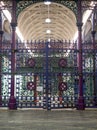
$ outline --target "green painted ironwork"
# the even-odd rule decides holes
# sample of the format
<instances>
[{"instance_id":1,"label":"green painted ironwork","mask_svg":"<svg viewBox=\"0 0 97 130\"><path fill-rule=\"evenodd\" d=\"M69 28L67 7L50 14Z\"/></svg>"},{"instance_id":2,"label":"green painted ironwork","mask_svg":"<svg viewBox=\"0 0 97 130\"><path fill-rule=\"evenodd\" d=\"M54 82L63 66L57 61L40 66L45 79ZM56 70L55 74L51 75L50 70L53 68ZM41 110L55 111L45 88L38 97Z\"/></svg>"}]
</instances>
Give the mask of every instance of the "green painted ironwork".
<instances>
[{"instance_id":1,"label":"green painted ironwork","mask_svg":"<svg viewBox=\"0 0 97 130\"><path fill-rule=\"evenodd\" d=\"M60 42L60 44L56 42L56 45L52 43L50 45L48 58L49 64L48 68L49 74L49 78L51 89L51 96L53 101L54 99L54 102L59 102L58 97L59 99L59 92L58 88L59 82L58 74L61 73L62 75L62 81L67 83L67 90L62 93L62 95L64 98L64 104L71 104L74 100L75 97L77 101L78 93L78 81L76 84L75 81L77 78L78 80L77 55L78 52L76 48L68 49L64 48L64 50L62 47ZM32 48L31 48L30 52L26 49L22 48L24 47L23 45L21 49L17 48L18 50L16 53L16 71L15 75L16 81L16 96L20 98L20 96L22 101L25 96L24 105L26 100L27 103L26 97L29 98L29 101L32 102L34 98L34 94L33 92L28 90L27 87L27 82L34 81L34 76L37 75L37 86L38 92L37 90L37 95L43 98L43 87L45 84L45 78L44 80L45 72L45 53L44 48L45 50L45 43L42 49L38 48L37 48L40 44L35 43L31 43ZM94 89L93 78L94 73L93 70L93 50L91 49L83 49L83 75L84 81L83 85L84 85L83 89L86 105L90 107L90 105L93 106ZM6 49L2 51L2 96L8 98L10 94L11 76L11 60L10 62L11 51L10 49ZM35 67L30 68L27 64L27 60L32 57L35 59L36 65L35 63ZM58 64L60 58L64 58L67 59L67 66L62 68ZM32 46L37 45L36 49ZM95 61L97 65L97 60L95 57ZM69 54L68 55L68 51L69 49ZM97 52L95 52L96 54L97 56ZM96 75L97 77L97 73L96 71ZM72 97L73 99L70 98Z\"/></svg>"},{"instance_id":2,"label":"green painted ironwork","mask_svg":"<svg viewBox=\"0 0 97 130\"><path fill-rule=\"evenodd\" d=\"M9 62L8 57L3 56L2 59L2 87L3 85L2 90L2 96L7 96L8 98L9 94L9 89L10 85L9 85L11 77L10 71L11 73L10 66L10 60ZM4 73L6 74L3 74Z\"/></svg>"},{"instance_id":3,"label":"green painted ironwork","mask_svg":"<svg viewBox=\"0 0 97 130\"><path fill-rule=\"evenodd\" d=\"M34 0L30 1L32 0L26 1L20 1L18 0L17 7L17 18L19 14L26 8L32 4L32 5L39 2L44 2L44 0ZM74 12L75 16L77 13L77 9L76 2L72 0L69 1L65 0L52 0L52 2L53 2L64 5L65 6Z\"/></svg>"}]
</instances>

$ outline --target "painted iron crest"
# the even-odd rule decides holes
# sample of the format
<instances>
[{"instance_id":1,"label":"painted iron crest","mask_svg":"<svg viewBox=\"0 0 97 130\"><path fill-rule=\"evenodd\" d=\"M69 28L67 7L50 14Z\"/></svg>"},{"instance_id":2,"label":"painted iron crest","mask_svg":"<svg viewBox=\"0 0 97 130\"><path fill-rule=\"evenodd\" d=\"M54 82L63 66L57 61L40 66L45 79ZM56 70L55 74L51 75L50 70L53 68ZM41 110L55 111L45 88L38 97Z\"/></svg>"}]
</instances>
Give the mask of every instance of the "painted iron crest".
<instances>
[{"instance_id":1,"label":"painted iron crest","mask_svg":"<svg viewBox=\"0 0 97 130\"><path fill-rule=\"evenodd\" d=\"M65 68L67 65L67 59L66 58L62 58L58 60L60 61L58 63L59 67Z\"/></svg>"},{"instance_id":2,"label":"painted iron crest","mask_svg":"<svg viewBox=\"0 0 97 130\"><path fill-rule=\"evenodd\" d=\"M36 88L36 86L34 82L28 82L27 85L27 89L31 91L35 90Z\"/></svg>"},{"instance_id":3,"label":"painted iron crest","mask_svg":"<svg viewBox=\"0 0 97 130\"><path fill-rule=\"evenodd\" d=\"M27 61L27 64L28 66L33 68L35 65L35 59L31 58L30 57Z\"/></svg>"},{"instance_id":4,"label":"painted iron crest","mask_svg":"<svg viewBox=\"0 0 97 130\"><path fill-rule=\"evenodd\" d=\"M59 84L59 91L66 91L67 89L67 83L66 82L62 82L60 83Z\"/></svg>"}]
</instances>

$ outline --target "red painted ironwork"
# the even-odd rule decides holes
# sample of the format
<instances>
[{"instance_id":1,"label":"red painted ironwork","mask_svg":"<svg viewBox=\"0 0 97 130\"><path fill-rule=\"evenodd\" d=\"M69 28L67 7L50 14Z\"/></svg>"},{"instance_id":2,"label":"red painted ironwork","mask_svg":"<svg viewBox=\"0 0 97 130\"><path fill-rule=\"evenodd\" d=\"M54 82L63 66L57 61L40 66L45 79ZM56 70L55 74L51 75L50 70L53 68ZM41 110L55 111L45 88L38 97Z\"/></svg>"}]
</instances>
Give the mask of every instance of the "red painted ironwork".
<instances>
[{"instance_id":1,"label":"red painted ironwork","mask_svg":"<svg viewBox=\"0 0 97 130\"><path fill-rule=\"evenodd\" d=\"M27 85L27 89L31 91L34 91L36 87L35 82L28 82Z\"/></svg>"},{"instance_id":2,"label":"red painted ironwork","mask_svg":"<svg viewBox=\"0 0 97 130\"><path fill-rule=\"evenodd\" d=\"M15 53L16 45L16 32L15 32L17 24L16 21L16 9L17 5L16 4L16 0L13 0L12 3L12 19L11 23L12 31L12 36L11 51L11 95L9 101L9 109L16 109L17 108L15 94L14 96L15 84L15 69L16 59L15 61L16 57Z\"/></svg>"},{"instance_id":3,"label":"red painted ironwork","mask_svg":"<svg viewBox=\"0 0 97 130\"><path fill-rule=\"evenodd\" d=\"M31 58L30 57L27 61L27 64L28 66L33 68L35 65L35 59Z\"/></svg>"},{"instance_id":4,"label":"red painted ironwork","mask_svg":"<svg viewBox=\"0 0 97 130\"><path fill-rule=\"evenodd\" d=\"M2 106L2 73L1 75L2 71L2 56L0 52L0 106ZM0 50L2 50L2 39L3 35L2 24L2 13L0 8Z\"/></svg>"},{"instance_id":5,"label":"red painted ironwork","mask_svg":"<svg viewBox=\"0 0 97 130\"><path fill-rule=\"evenodd\" d=\"M66 58L63 58L59 59L58 65L63 68L65 68L67 65L67 59Z\"/></svg>"},{"instance_id":6,"label":"red painted ironwork","mask_svg":"<svg viewBox=\"0 0 97 130\"><path fill-rule=\"evenodd\" d=\"M34 81L35 85L34 94L34 103L36 106L37 102L37 75L34 75Z\"/></svg>"},{"instance_id":7,"label":"red painted ironwork","mask_svg":"<svg viewBox=\"0 0 97 130\"><path fill-rule=\"evenodd\" d=\"M67 83L65 82L60 82L59 85L59 91L66 91L67 89Z\"/></svg>"},{"instance_id":8,"label":"red painted ironwork","mask_svg":"<svg viewBox=\"0 0 97 130\"><path fill-rule=\"evenodd\" d=\"M95 62L96 56L96 52L97 48L95 47L97 47L95 37L96 32L95 27L96 23L95 22L95 16L96 16L95 12L93 12L92 17L92 33L91 31L92 36L92 40L93 52L93 77L94 91L94 103L96 107L97 105L97 85L96 81L97 83L96 78L96 60ZM94 9L95 9L95 8L94 7Z\"/></svg>"},{"instance_id":9,"label":"red painted ironwork","mask_svg":"<svg viewBox=\"0 0 97 130\"><path fill-rule=\"evenodd\" d=\"M78 15L77 19L78 33L78 57L77 62L78 60L78 66L79 80L79 94L77 108L79 110L84 110L85 108L84 102L83 91L83 72L82 65L83 67L82 62L82 24L83 26L82 21L82 4L81 0L78 0L77 3L77 9Z\"/></svg>"}]
</instances>

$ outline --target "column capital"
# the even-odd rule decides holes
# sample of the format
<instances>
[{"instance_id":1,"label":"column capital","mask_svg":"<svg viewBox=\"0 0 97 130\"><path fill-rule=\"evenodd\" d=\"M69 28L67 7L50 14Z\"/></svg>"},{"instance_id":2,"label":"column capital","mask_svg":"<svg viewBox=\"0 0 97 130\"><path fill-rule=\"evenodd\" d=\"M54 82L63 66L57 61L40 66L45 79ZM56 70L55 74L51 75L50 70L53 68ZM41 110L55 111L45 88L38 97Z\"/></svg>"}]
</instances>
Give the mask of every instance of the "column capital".
<instances>
[{"instance_id":1,"label":"column capital","mask_svg":"<svg viewBox=\"0 0 97 130\"><path fill-rule=\"evenodd\" d=\"M15 22L11 22L11 26L14 27L18 26L17 25L17 23Z\"/></svg>"},{"instance_id":2,"label":"column capital","mask_svg":"<svg viewBox=\"0 0 97 130\"><path fill-rule=\"evenodd\" d=\"M81 22L77 22L77 26L79 31L81 31L81 29L83 25L83 23Z\"/></svg>"},{"instance_id":3,"label":"column capital","mask_svg":"<svg viewBox=\"0 0 97 130\"><path fill-rule=\"evenodd\" d=\"M91 34L94 36L96 33L96 31L94 30L90 32L92 33Z\"/></svg>"},{"instance_id":4,"label":"column capital","mask_svg":"<svg viewBox=\"0 0 97 130\"><path fill-rule=\"evenodd\" d=\"M77 24L75 24L79 27L82 27L83 25L83 23L81 22L77 22Z\"/></svg>"},{"instance_id":5,"label":"column capital","mask_svg":"<svg viewBox=\"0 0 97 130\"><path fill-rule=\"evenodd\" d=\"M0 31L0 35L3 35L4 32L1 30Z\"/></svg>"}]
</instances>

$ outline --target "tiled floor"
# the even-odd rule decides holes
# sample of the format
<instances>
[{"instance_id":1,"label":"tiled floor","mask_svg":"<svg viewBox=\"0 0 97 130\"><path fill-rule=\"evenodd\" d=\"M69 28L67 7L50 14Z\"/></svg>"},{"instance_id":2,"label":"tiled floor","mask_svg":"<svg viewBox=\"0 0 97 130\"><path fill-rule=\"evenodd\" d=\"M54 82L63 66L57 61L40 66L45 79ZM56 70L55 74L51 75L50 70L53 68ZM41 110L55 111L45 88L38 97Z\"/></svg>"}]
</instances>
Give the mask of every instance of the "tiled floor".
<instances>
[{"instance_id":1,"label":"tiled floor","mask_svg":"<svg viewBox=\"0 0 97 130\"><path fill-rule=\"evenodd\" d=\"M8 110L0 109L0 130L97 130L97 109L95 110L87 110L83 111L71 110L55 110L51 111L39 110L35 110L31 109L27 110L22 109L18 110L12 110L14 111Z\"/></svg>"}]
</instances>

